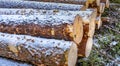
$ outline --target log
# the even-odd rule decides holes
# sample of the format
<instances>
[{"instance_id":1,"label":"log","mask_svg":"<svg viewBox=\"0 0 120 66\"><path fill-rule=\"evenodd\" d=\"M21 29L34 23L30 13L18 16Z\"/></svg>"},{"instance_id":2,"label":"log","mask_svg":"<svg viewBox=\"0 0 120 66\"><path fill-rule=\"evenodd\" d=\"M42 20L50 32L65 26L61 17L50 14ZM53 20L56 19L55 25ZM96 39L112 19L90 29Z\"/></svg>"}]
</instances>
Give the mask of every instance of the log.
<instances>
[{"instance_id":1,"label":"log","mask_svg":"<svg viewBox=\"0 0 120 66\"><path fill-rule=\"evenodd\" d=\"M104 3L100 3L100 7L98 8L99 14L102 14L104 12L105 8L105 4Z\"/></svg>"},{"instance_id":2,"label":"log","mask_svg":"<svg viewBox=\"0 0 120 66\"><path fill-rule=\"evenodd\" d=\"M26 8L39 9L43 9L50 10L54 9L67 10L73 10L73 11L77 10L81 10L83 6L83 5L67 4L59 3L55 3L41 2L28 1L24 1L10 0L0 0L0 8Z\"/></svg>"},{"instance_id":3,"label":"log","mask_svg":"<svg viewBox=\"0 0 120 66\"><path fill-rule=\"evenodd\" d=\"M88 34L88 36L93 36L95 27L95 20L97 13L95 9L87 9L87 11L69 11L55 10L42 10L28 9L2 9L4 8L0 9L0 14L2 15L3 14L12 15L10 14L15 15L13 14L22 15L43 15L44 14L49 15L53 14L51 15L59 15L59 16L63 15L67 16L74 15L74 16L78 14L81 16L83 23L84 24L89 24L90 26L90 28L87 28L90 30ZM77 31L78 33L82 33L82 34L80 34L82 37L83 34L84 33L82 31L80 32ZM79 43L80 41L79 42L77 41L75 42ZM81 29L83 29L82 26ZM80 40L83 38L79 39Z\"/></svg>"},{"instance_id":4,"label":"log","mask_svg":"<svg viewBox=\"0 0 120 66\"><path fill-rule=\"evenodd\" d=\"M78 46L78 56L83 57L88 57L89 56L92 49L93 42L93 38L88 36L87 37L87 32L90 30L86 29L90 26L88 25L83 26L87 28L84 28L84 33L83 38L81 42Z\"/></svg>"},{"instance_id":5,"label":"log","mask_svg":"<svg viewBox=\"0 0 120 66\"><path fill-rule=\"evenodd\" d=\"M78 4L85 5L87 7L95 7L100 5L100 0L23 0L26 1L33 1L46 2L50 2L61 3L65 3L74 4Z\"/></svg>"},{"instance_id":6,"label":"log","mask_svg":"<svg viewBox=\"0 0 120 66\"><path fill-rule=\"evenodd\" d=\"M11 59L0 57L0 66L9 66L7 65L12 66L32 66L34 65L23 62L16 61Z\"/></svg>"},{"instance_id":7,"label":"log","mask_svg":"<svg viewBox=\"0 0 120 66\"><path fill-rule=\"evenodd\" d=\"M96 14L97 10L95 9L88 9L85 11L70 11L58 10L54 9L56 10L48 10L34 9L15 9L11 8L13 9L9 8L0 8L0 15L61 15L59 16L63 15L68 16L73 15L77 15L78 14L82 17L84 21L82 22L85 24L87 24L91 22L90 20L93 16L93 14L96 15L98 14Z\"/></svg>"},{"instance_id":8,"label":"log","mask_svg":"<svg viewBox=\"0 0 120 66\"><path fill-rule=\"evenodd\" d=\"M26 1L33 1L46 2L52 2L59 3L63 3L76 4L81 4L85 5L86 0L23 0Z\"/></svg>"},{"instance_id":9,"label":"log","mask_svg":"<svg viewBox=\"0 0 120 66\"><path fill-rule=\"evenodd\" d=\"M38 66L42 64L42 65L49 66L75 66L77 58L77 47L75 43L70 41L58 40L52 39L38 38L25 35L20 35L10 34L4 33L0 33L0 56L13 59L16 60L24 61L25 62L29 62L33 64Z\"/></svg>"},{"instance_id":10,"label":"log","mask_svg":"<svg viewBox=\"0 0 120 66\"><path fill-rule=\"evenodd\" d=\"M0 15L42 15L46 14L51 15L57 15L55 14L60 15L74 15L78 14L82 16L82 14L84 16L88 14L89 15L93 12L98 11L94 9L88 9L84 11L73 11L65 10L67 11L63 10L59 10L55 9L51 10L37 9L29 9L21 8L23 9L16 8L18 9L14 8L0 8ZM84 13L85 14L83 14L83 13Z\"/></svg>"},{"instance_id":11,"label":"log","mask_svg":"<svg viewBox=\"0 0 120 66\"><path fill-rule=\"evenodd\" d=\"M95 21L97 13L96 10L92 9L87 9L87 11L69 11L55 10L37 10L33 9L35 10L31 9L2 9L4 8L0 9L0 14L2 15L3 14L12 15L10 14L15 15L13 14L22 15L43 15L44 14L49 15L53 14L51 15L56 15L60 16L63 15L68 16L73 15L74 16L78 14L81 16L83 24L89 24L90 26L90 28L87 28L90 30L88 34L89 36L93 36L95 27ZM79 26L80 30L80 32L78 31L74 31L72 32L77 32L80 34L78 35L82 35L80 36L82 37L78 36L79 38L80 39L76 38L77 39L80 41L75 40L76 43L79 44L81 39L82 39L83 31L82 32L83 27L82 29L82 24L78 24L81 26ZM77 27L76 29L78 29Z\"/></svg>"},{"instance_id":12,"label":"log","mask_svg":"<svg viewBox=\"0 0 120 66\"><path fill-rule=\"evenodd\" d=\"M88 8L89 7L96 7L100 6L100 0L87 0L86 6L87 5L89 4Z\"/></svg>"},{"instance_id":13,"label":"log","mask_svg":"<svg viewBox=\"0 0 120 66\"><path fill-rule=\"evenodd\" d=\"M62 16L56 15L1 15L0 18L0 32L15 34L22 34L34 36L40 37L47 38L62 39L76 42L78 45L81 41L83 36L83 27L82 22L79 22L79 20L80 16L78 15L75 16L75 15L64 16L60 15Z\"/></svg>"},{"instance_id":14,"label":"log","mask_svg":"<svg viewBox=\"0 0 120 66\"><path fill-rule=\"evenodd\" d=\"M110 1L108 0L99 0L103 3L105 3L105 5L108 9L110 5Z\"/></svg>"},{"instance_id":15,"label":"log","mask_svg":"<svg viewBox=\"0 0 120 66\"><path fill-rule=\"evenodd\" d=\"M97 17L95 22L96 22L97 27L95 28L99 29L102 25L101 15L100 13Z\"/></svg>"}]
</instances>

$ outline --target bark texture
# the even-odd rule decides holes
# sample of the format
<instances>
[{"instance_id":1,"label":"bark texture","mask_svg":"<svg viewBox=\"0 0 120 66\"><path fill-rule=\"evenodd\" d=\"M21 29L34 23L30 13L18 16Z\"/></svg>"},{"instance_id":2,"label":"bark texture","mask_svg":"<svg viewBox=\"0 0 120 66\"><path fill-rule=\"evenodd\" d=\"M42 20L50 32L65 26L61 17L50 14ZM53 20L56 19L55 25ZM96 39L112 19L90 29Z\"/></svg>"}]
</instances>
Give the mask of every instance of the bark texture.
<instances>
[{"instance_id":1,"label":"bark texture","mask_svg":"<svg viewBox=\"0 0 120 66\"><path fill-rule=\"evenodd\" d=\"M94 7L99 6L100 2L100 0L24 0L27 1L33 1L46 2L50 2L61 3L65 3L74 4L78 4L85 5L87 7Z\"/></svg>"},{"instance_id":2,"label":"bark texture","mask_svg":"<svg viewBox=\"0 0 120 66\"><path fill-rule=\"evenodd\" d=\"M54 9L67 10L74 10L72 11L78 10L82 10L80 9L84 6L82 5L68 4L56 3L42 2L28 1L21 1L17 0L19 1L15 0L0 0L0 7L3 8L28 8L39 9L43 9L50 10Z\"/></svg>"},{"instance_id":3,"label":"bark texture","mask_svg":"<svg viewBox=\"0 0 120 66\"><path fill-rule=\"evenodd\" d=\"M77 57L77 49L76 44L73 43L73 42L61 40L50 39L40 38L33 37L25 35L18 35L12 34L0 33L0 56L10 58L16 60L18 60L33 63L31 64L39 65L43 64L47 66L62 66L66 65L71 66L75 66L76 61ZM73 60L68 60L71 59Z\"/></svg>"},{"instance_id":4,"label":"bark texture","mask_svg":"<svg viewBox=\"0 0 120 66\"><path fill-rule=\"evenodd\" d=\"M23 34L35 36L49 38L62 39L69 40L73 40L74 36L73 35L73 24L76 19L77 21L79 17L75 16L77 17L73 16L63 16L47 15L49 16L41 15L32 15L28 16L24 15L1 15L0 18L0 32L15 34ZM82 29L81 30L82 32Z\"/></svg>"}]
</instances>

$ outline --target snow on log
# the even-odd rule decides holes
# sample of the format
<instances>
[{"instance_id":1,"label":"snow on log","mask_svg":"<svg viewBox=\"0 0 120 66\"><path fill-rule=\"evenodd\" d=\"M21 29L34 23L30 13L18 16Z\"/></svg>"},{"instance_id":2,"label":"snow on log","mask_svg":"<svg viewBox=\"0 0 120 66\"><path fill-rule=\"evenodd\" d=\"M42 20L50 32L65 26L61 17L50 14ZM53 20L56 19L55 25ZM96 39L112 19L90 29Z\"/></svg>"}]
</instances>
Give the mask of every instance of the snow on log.
<instances>
[{"instance_id":1,"label":"snow on log","mask_svg":"<svg viewBox=\"0 0 120 66\"><path fill-rule=\"evenodd\" d=\"M60 39L69 40L76 42L78 45L81 41L83 36L83 26L82 22L79 21L80 16L78 15L74 16L76 15L63 16L61 15L62 16L56 15L0 15L0 32L15 34L22 34L34 36L48 38ZM73 30L74 29L76 30Z\"/></svg>"},{"instance_id":2,"label":"snow on log","mask_svg":"<svg viewBox=\"0 0 120 66\"><path fill-rule=\"evenodd\" d=\"M88 29L86 29L90 26L88 25L83 26L87 28L85 28L84 29L84 34L81 42L78 46L78 56L87 57L89 56L92 49L93 42L93 38L88 36L87 35L87 34L89 30Z\"/></svg>"},{"instance_id":3,"label":"snow on log","mask_svg":"<svg viewBox=\"0 0 120 66\"><path fill-rule=\"evenodd\" d=\"M110 1L108 0L99 0L103 3L105 3L105 5L108 9L110 5Z\"/></svg>"},{"instance_id":4,"label":"snow on log","mask_svg":"<svg viewBox=\"0 0 120 66\"><path fill-rule=\"evenodd\" d=\"M61 16L65 15L66 16L75 15L79 14L81 17L83 21L83 24L89 24L90 26L89 30L91 31L87 34L90 36L92 36L94 33L93 29L94 31L95 27L94 29L95 24L93 23L95 23L95 19L97 14L95 9L88 9L85 11L70 11L56 10L40 10L36 9L38 10L32 9L11 9L1 8L0 11L1 16L2 14L13 15L15 14L20 15L45 15L43 14L50 15L59 15L59 16L63 15Z\"/></svg>"},{"instance_id":5,"label":"snow on log","mask_svg":"<svg viewBox=\"0 0 120 66\"><path fill-rule=\"evenodd\" d=\"M28 1L12 0L0 0L0 8L28 8L39 9L43 9L50 10L54 9L67 10L74 10L72 11L77 10L81 10L83 6L83 5L70 4L56 3L42 2Z\"/></svg>"},{"instance_id":6,"label":"snow on log","mask_svg":"<svg viewBox=\"0 0 120 66\"><path fill-rule=\"evenodd\" d=\"M88 9L85 11L71 11L57 10L48 10L34 9L20 9L6 8L0 8L0 15L55 15L64 16L62 15L68 16L72 15L76 16L78 13L83 19L83 23L86 24L87 22L87 24L91 22L90 20L93 15L92 14L98 15L96 13L97 10L93 9Z\"/></svg>"},{"instance_id":7,"label":"snow on log","mask_svg":"<svg viewBox=\"0 0 120 66\"><path fill-rule=\"evenodd\" d=\"M16 60L24 61L25 62L29 62L36 65L42 65L40 64L47 66L75 66L77 58L77 47L75 43L69 41L59 40L52 39L38 38L25 35L20 35L10 34L4 33L0 33L0 56L13 59Z\"/></svg>"},{"instance_id":8,"label":"snow on log","mask_svg":"<svg viewBox=\"0 0 120 66\"><path fill-rule=\"evenodd\" d=\"M33 66L33 65L23 62L16 61L11 59L0 57L0 66Z\"/></svg>"},{"instance_id":9,"label":"snow on log","mask_svg":"<svg viewBox=\"0 0 120 66\"><path fill-rule=\"evenodd\" d=\"M100 0L24 0L27 1L33 1L46 2L51 2L60 3L64 3L75 4L79 4L87 6L85 7L93 6L91 7L99 6L100 2Z\"/></svg>"},{"instance_id":10,"label":"snow on log","mask_svg":"<svg viewBox=\"0 0 120 66\"><path fill-rule=\"evenodd\" d=\"M86 1L87 0L23 0L26 1L33 1L46 2L52 2L59 3L63 3L76 4L80 4L85 5Z\"/></svg>"}]
</instances>

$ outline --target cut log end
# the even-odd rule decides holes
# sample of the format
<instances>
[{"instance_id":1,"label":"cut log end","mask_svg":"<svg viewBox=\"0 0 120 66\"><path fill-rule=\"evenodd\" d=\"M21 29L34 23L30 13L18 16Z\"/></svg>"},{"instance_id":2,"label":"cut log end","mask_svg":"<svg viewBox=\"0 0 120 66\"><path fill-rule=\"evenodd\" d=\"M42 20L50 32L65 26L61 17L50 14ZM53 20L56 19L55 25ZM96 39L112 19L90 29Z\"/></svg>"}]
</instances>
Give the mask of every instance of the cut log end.
<instances>
[{"instance_id":1,"label":"cut log end","mask_svg":"<svg viewBox=\"0 0 120 66\"><path fill-rule=\"evenodd\" d=\"M74 21L73 28L73 34L74 40L78 45L81 41L83 36L83 23L82 25L83 21L81 17L77 15Z\"/></svg>"},{"instance_id":2,"label":"cut log end","mask_svg":"<svg viewBox=\"0 0 120 66\"><path fill-rule=\"evenodd\" d=\"M93 42L93 38L91 37L86 37L84 36L82 41L80 46L79 44L78 47L79 48L78 51L78 56L83 57L88 57L89 56L92 49Z\"/></svg>"},{"instance_id":3,"label":"cut log end","mask_svg":"<svg viewBox=\"0 0 120 66\"><path fill-rule=\"evenodd\" d=\"M86 44L85 55L85 57L88 57L89 56L92 49L93 42L93 38L88 38L88 40Z\"/></svg>"},{"instance_id":4,"label":"cut log end","mask_svg":"<svg viewBox=\"0 0 120 66\"><path fill-rule=\"evenodd\" d=\"M100 0L96 0L96 5L99 6L100 6Z\"/></svg>"},{"instance_id":5,"label":"cut log end","mask_svg":"<svg viewBox=\"0 0 120 66\"><path fill-rule=\"evenodd\" d=\"M97 14L97 13L96 9L91 15L89 26L89 30L88 35L89 37L93 37L95 30L95 22Z\"/></svg>"},{"instance_id":6,"label":"cut log end","mask_svg":"<svg viewBox=\"0 0 120 66\"><path fill-rule=\"evenodd\" d=\"M72 44L71 48L68 55L68 66L75 66L77 59L77 48L76 44Z\"/></svg>"},{"instance_id":7,"label":"cut log end","mask_svg":"<svg viewBox=\"0 0 120 66\"><path fill-rule=\"evenodd\" d=\"M104 12L105 8L105 3L100 3L99 10L99 12L100 14Z\"/></svg>"},{"instance_id":8,"label":"cut log end","mask_svg":"<svg viewBox=\"0 0 120 66\"><path fill-rule=\"evenodd\" d=\"M102 25L101 15L100 17L99 15L96 19L97 29L99 29Z\"/></svg>"},{"instance_id":9,"label":"cut log end","mask_svg":"<svg viewBox=\"0 0 120 66\"><path fill-rule=\"evenodd\" d=\"M110 2L109 0L101 0L102 3L105 3L105 7L109 8Z\"/></svg>"}]
</instances>

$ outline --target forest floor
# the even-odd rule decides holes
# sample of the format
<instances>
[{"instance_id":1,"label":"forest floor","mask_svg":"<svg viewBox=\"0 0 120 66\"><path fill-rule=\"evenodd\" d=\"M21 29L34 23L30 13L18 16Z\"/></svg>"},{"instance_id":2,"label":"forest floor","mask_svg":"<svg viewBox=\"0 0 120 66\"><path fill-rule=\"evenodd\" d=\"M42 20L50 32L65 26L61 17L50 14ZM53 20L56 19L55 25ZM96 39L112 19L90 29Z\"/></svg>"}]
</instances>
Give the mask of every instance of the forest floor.
<instances>
[{"instance_id":1,"label":"forest floor","mask_svg":"<svg viewBox=\"0 0 120 66\"><path fill-rule=\"evenodd\" d=\"M78 61L78 62L77 66L120 66L120 4L115 3L111 3L110 8L105 10L105 14L104 12L103 16L106 16L110 18L110 21L105 23L104 22L102 26L98 31L97 29L94 37L93 51L92 49L90 56L87 58L80 58Z\"/></svg>"}]
</instances>

